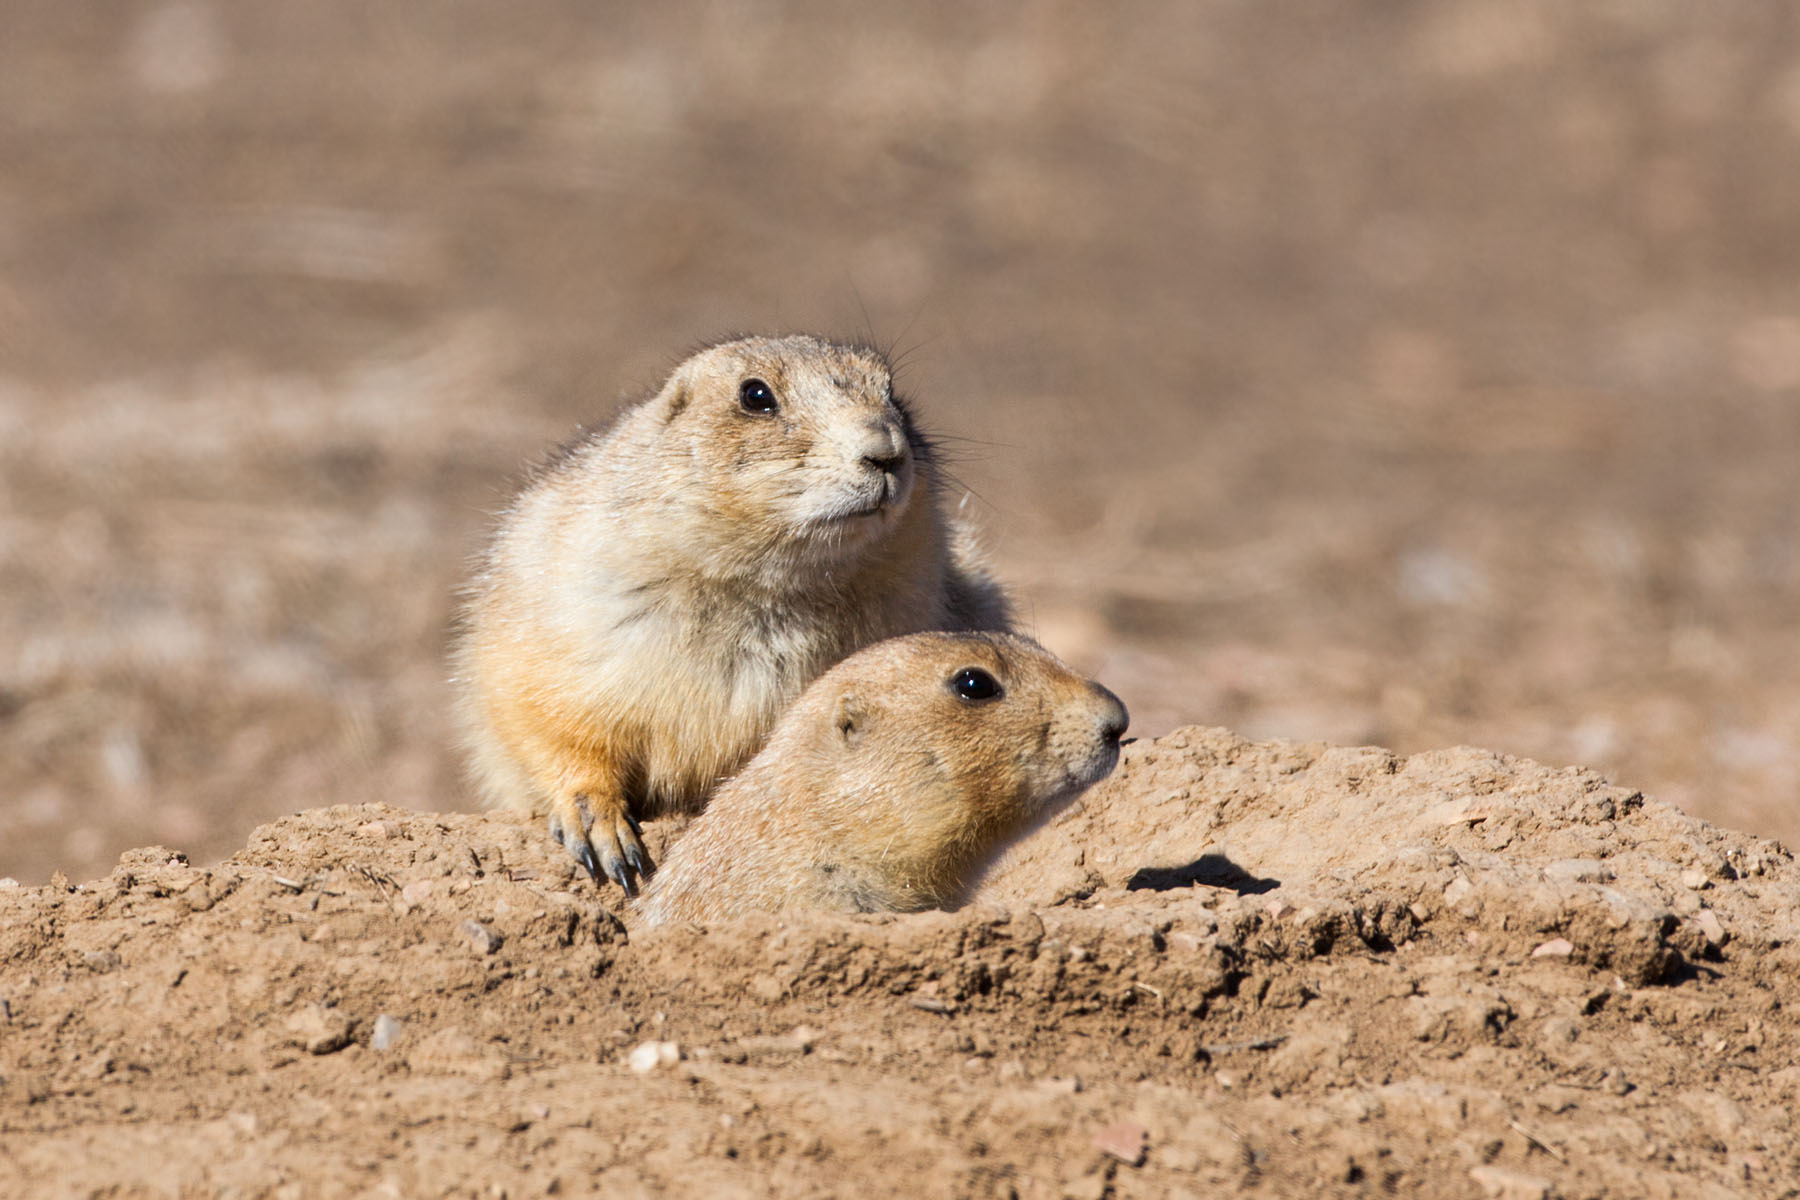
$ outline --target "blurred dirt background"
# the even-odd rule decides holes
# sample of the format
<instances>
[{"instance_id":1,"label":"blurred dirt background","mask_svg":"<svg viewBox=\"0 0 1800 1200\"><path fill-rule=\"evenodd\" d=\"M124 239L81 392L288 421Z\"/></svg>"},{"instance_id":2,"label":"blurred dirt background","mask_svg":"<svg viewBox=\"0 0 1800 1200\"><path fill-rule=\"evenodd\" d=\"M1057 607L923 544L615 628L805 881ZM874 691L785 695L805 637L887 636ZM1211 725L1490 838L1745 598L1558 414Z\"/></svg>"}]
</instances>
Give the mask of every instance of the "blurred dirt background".
<instances>
[{"instance_id":1,"label":"blurred dirt background","mask_svg":"<svg viewBox=\"0 0 1800 1200\"><path fill-rule=\"evenodd\" d=\"M646 390L693 343L736 330L814 330L892 343L929 425L951 437L994 555L1044 640L1124 695L1147 735L1195 720L1262 736L1384 743L1406 752L1461 742L1596 768L1711 819L1767 835L1800 835L1800 523L1800 12L1781 6L1614 2L837 6L818 3L404 5L6 2L0 6L0 877L91 879L146 841L216 861L271 816L329 802L467 807L446 730L444 643L461 569L525 459Z\"/></svg>"}]
</instances>

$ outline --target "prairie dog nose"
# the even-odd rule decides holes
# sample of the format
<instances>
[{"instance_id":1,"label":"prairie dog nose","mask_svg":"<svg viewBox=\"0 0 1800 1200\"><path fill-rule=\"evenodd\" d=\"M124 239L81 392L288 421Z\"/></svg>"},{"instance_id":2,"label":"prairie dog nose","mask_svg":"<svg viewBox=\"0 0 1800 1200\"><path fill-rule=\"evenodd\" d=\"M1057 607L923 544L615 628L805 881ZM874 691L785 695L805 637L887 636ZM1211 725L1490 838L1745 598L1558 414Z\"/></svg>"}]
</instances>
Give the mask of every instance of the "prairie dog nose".
<instances>
[{"instance_id":1,"label":"prairie dog nose","mask_svg":"<svg viewBox=\"0 0 1800 1200\"><path fill-rule=\"evenodd\" d=\"M882 424L869 427L865 435L860 454L862 462L881 472L893 472L906 462L909 451L906 441L901 431L893 425Z\"/></svg>"},{"instance_id":2,"label":"prairie dog nose","mask_svg":"<svg viewBox=\"0 0 1800 1200\"><path fill-rule=\"evenodd\" d=\"M1097 702L1097 713L1101 734L1104 740L1110 743L1117 743L1129 727L1129 713L1125 706L1113 692L1098 683L1091 683L1091 687L1095 694Z\"/></svg>"}]
</instances>

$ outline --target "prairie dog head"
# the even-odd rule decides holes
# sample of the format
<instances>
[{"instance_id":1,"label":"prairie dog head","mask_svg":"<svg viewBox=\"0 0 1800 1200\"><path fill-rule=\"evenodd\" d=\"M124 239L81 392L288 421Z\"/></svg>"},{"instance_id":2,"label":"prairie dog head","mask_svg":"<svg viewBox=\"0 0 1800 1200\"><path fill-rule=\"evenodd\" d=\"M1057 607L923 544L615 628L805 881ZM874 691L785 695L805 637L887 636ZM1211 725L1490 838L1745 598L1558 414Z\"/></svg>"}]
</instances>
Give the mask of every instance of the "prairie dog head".
<instances>
[{"instance_id":1,"label":"prairie dog head","mask_svg":"<svg viewBox=\"0 0 1800 1200\"><path fill-rule=\"evenodd\" d=\"M820 881L843 892L833 907L907 911L958 903L1001 850L1037 827L1115 767L1129 716L1111 691L1079 675L1033 641L1010 634L930 634L897 638L866 649L841 663L813 684L771 740L770 756L789 754L805 778L789 781L806 789Z\"/></svg>"},{"instance_id":2,"label":"prairie dog head","mask_svg":"<svg viewBox=\"0 0 1800 1200\"><path fill-rule=\"evenodd\" d=\"M830 559L850 554L892 532L914 507L924 445L894 394L889 366L872 351L796 336L743 339L707 348L682 363L646 409L657 426L653 437L663 489L674 489L697 509L692 535L709 548L725 542L755 554L779 549L802 557Z\"/></svg>"}]
</instances>

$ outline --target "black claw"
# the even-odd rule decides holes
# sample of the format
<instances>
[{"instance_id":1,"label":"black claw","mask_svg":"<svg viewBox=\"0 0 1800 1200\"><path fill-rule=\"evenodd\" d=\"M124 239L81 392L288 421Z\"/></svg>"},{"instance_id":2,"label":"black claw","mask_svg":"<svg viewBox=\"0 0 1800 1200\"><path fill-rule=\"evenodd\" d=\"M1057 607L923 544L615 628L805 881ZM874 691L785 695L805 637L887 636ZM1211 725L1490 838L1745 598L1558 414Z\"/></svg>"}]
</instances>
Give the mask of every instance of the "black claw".
<instances>
[{"instance_id":1,"label":"black claw","mask_svg":"<svg viewBox=\"0 0 1800 1200\"><path fill-rule=\"evenodd\" d=\"M624 857L614 847L607 847L603 854L604 869L606 876L621 888L629 898L637 893Z\"/></svg>"},{"instance_id":2,"label":"black claw","mask_svg":"<svg viewBox=\"0 0 1800 1200\"><path fill-rule=\"evenodd\" d=\"M591 847L584 839L578 841L572 852L575 858L594 880L598 881L601 873L599 864Z\"/></svg>"},{"instance_id":3,"label":"black claw","mask_svg":"<svg viewBox=\"0 0 1800 1200\"><path fill-rule=\"evenodd\" d=\"M648 878L654 871L654 865L651 861L646 849L638 842L627 842L623 848L624 856L631 867L641 878Z\"/></svg>"},{"instance_id":4,"label":"black claw","mask_svg":"<svg viewBox=\"0 0 1800 1200\"><path fill-rule=\"evenodd\" d=\"M564 827L560 819L553 817L548 820L548 829L553 838L567 849L567 843Z\"/></svg>"},{"instance_id":5,"label":"black claw","mask_svg":"<svg viewBox=\"0 0 1800 1200\"><path fill-rule=\"evenodd\" d=\"M641 838L642 831L639 821L628 811L624 814L624 818L633 834Z\"/></svg>"}]
</instances>

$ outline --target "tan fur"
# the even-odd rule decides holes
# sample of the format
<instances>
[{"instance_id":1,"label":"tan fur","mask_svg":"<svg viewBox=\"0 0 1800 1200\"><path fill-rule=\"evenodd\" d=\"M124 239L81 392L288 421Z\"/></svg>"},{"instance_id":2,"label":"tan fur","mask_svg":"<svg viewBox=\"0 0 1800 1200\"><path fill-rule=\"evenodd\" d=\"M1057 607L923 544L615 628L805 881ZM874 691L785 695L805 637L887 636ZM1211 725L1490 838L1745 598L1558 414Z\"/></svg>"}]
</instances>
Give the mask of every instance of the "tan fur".
<instances>
[{"instance_id":1,"label":"tan fur","mask_svg":"<svg viewBox=\"0 0 1800 1200\"><path fill-rule=\"evenodd\" d=\"M915 911L956 906L1003 848L1033 829L1115 766L1128 714L1112 692L1077 675L1036 643L1011 634L925 634L885 641L845 660L812 684L780 721L765 747L739 775L725 784L668 855L634 910L643 923L720 919L755 910ZM958 697L949 684L960 670L971 667L988 671L1004 690L997 699L973 702Z\"/></svg>"},{"instance_id":2,"label":"tan fur","mask_svg":"<svg viewBox=\"0 0 1800 1200\"><path fill-rule=\"evenodd\" d=\"M626 412L608 432L573 443L524 490L507 513L474 579L454 662L473 776L492 803L542 813L569 850L625 885L644 858L633 819L700 808L709 790L751 756L784 707L827 667L872 641L919 630L1006 628L1005 598L968 550L969 538L940 512L939 479L929 446L893 395L889 366L875 353L803 337L746 339L711 347L682 362L656 396ZM756 416L739 407L739 385L751 377L765 381L779 399L780 413Z\"/></svg>"}]
</instances>

